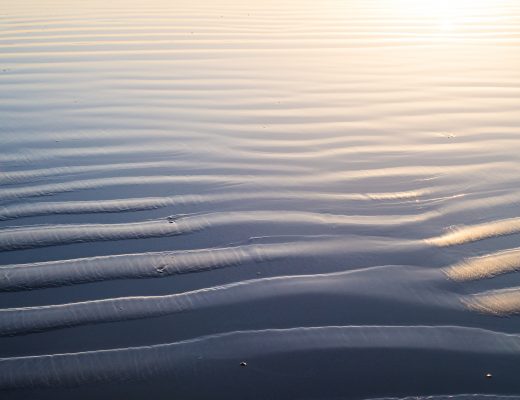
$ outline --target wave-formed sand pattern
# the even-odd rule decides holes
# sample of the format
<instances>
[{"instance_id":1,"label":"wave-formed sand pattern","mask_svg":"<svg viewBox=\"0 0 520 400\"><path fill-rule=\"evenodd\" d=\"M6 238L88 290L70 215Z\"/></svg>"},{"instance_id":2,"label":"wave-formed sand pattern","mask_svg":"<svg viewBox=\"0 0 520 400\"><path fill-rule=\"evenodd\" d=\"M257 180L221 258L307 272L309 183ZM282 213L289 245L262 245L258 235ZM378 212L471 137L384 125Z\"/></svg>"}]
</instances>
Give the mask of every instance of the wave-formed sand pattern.
<instances>
[{"instance_id":1,"label":"wave-formed sand pattern","mask_svg":"<svg viewBox=\"0 0 520 400\"><path fill-rule=\"evenodd\" d=\"M516 248L464 260L444 269L445 274L452 280L463 282L476 281L493 278L498 276L517 272L520 268L520 250ZM520 289L514 288L491 290L467 295L462 298L463 303L471 310L487 314L502 316L512 315L520 313Z\"/></svg>"},{"instance_id":2,"label":"wave-formed sand pattern","mask_svg":"<svg viewBox=\"0 0 520 400\"><path fill-rule=\"evenodd\" d=\"M245 192L213 194L189 195L106 200L84 201L52 202L27 203L8 205L0 208L0 220L5 220L36 216L59 214L113 213L131 211L153 210L170 206L192 205L203 203L220 203L259 199L272 200L293 200L303 199L326 202L405 200L416 200L430 192L423 190L417 190L405 192L373 193L326 193L291 191L280 190L276 192L257 192L251 193Z\"/></svg>"},{"instance_id":3,"label":"wave-formed sand pattern","mask_svg":"<svg viewBox=\"0 0 520 400\"><path fill-rule=\"evenodd\" d=\"M91 189L116 188L120 186L151 185L167 185L175 187L175 185L235 185L250 188L256 184L262 188L267 187L276 187L282 190L286 187L297 189L309 185L326 186L367 179L411 178L421 180L433 179L437 175L441 175L449 171L451 167L431 168L420 167L412 168L395 167L397 168L380 168L356 171L325 173L317 175L305 174L296 176L280 175L273 176L261 175L209 175L195 174L175 176L171 175L150 175L111 177L91 179L73 180L62 183L31 185L20 187L7 187L0 192L0 201L5 203L10 201L36 197L40 197ZM479 166L471 169L483 169L488 166ZM494 165L496 167L504 164L499 163ZM463 170L468 168L459 168Z\"/></svg>"},{"instance_id":4,"label":"wave-formed sand pattern","mask_svg":"<svg viewBox=\"0 0 520 400\"><path fill-rule=\"evenodd\" d=\"M41 396L59 400L60 388L77 387L78 400L109 396L88 385L102 382L125 398L130 395L113 383L160 380L167 387L156 398L256 397L248 389L258 387L258 398L340 398L507 399L520 390L514 371L520 359L520 339L516 333L520 299L517 277L520 267L520 151L518 104L520 100L520 6L514 1L301 0L265 1L206 0L82 2L28 0L11 3L1 15L0 62L0 395L19 399ZM321 392L308 391L314 381ZM404 374L389 379L394 370Z\"/></svg>"},{"instance_id":5,"label":"wave-formed sand pattern","mask_svg":"<svg viewBox=\"0 0 520 400\"><path fill-rule=\"evenodd\" d=\"M72 386L96 382L124 381L134 379L145 380L160 374L177 376L203 362L196 355L203 354L207 359L233 360L232 351L236 351L248 359L309 351L369 349L375 347L383 349L448 351L466 353L517 355L520 351L520 336L472 328L445 326L434 327L426 326L333 326L325 327L233 332L174 343L151 346L67 354L13 358L0 358L0 388L5 389L33 387Z\"/></svg>"},{"instance_id":6,"label":"wave-formed sand pattern","mask_svg":"<svg viewBox=\"0 0 520 400\"><path fill-rule=\"evenodd\" d=\"M465 300L466 305L472 310L493 315L504 316L512 315L520 313L520 288L509 288L511 289L494 290L468 296Z\"/></svg>"},{"instance_id":7,"label":"wave-formed sand pattern","mask_svg":"<svg viewBox=\"0 0 520 400\"><path fill-rule=\"evenodd\" d=\"M77 303L7 309L0 310L0 336L23 334L32 332L90 324L148 318L208 308L222 308L228 305L250 303L269 299L274 300L295 297L332 296L335 301L342 302L342 296L363 297L370 290L372 300L398 300L416 305L421 304L456 308L459 304L457 298L440 290L436 293L424 286L425 281L430 284L442 276L439 272L421 271L395 266L385 266L328 274L316 274L300 276L281 276L245 281L182 293L163 296L134 297L107 299Z\"/></svg>"},{"instance_id":8,"label":"wave-formed sand pattern","mask_svg":"<svg viewBox=\"0 0 520 400\"><path fill-rule=\"evenodd\" d=\"M520 218L512 218L510 219L501 220L470 226L456 227L452 229L447 233L435 238L429 239L428 242L437 246L445 247L450 246L459 245L501 236L513 235L520 233Z\"/></svg>"},{"instance_id":9,"label":"wave-formed sand pattern","mask_svg":"<svg viewBox=\"0 0 520 400\"><path fill-rule=\"evenodd\" d=\"M381 230L425 220L423 216L394 215L378 216L340 215L320 213L285 211L252 211L204 214L188 216L169 216L161 220L116 224L47 225L26 227L20 227L0 229L0 250L5 251L89 242L112 241L172 236L192 233L216 226L224 226L246 224L278 224L309 225L345 227L351 230L365 230L375 225L377 230Z\"/></svg>"},{"instance_id":10,"label":"wave-formed sand pattern","mask_svg":"<svg viewBox=\"0 0 520 400\"><path fill-rule=\"evenodd\" d=\"M483 256L465 260L446 269L446 272L449 277L455 280L462 281L468 281L494 277L503 274L514 272L520 269L520 249L510 249L512 250L503 251Z\"/></svg>"},{"instance_id":11,"label":"wave-formed sand pattern","mask_svg":"<svg viewBox=\"0 0 520 400\"><path fill-rule=\"evenodd\" d=\"M307 238L298 242L286 242L267 244L262 243L227 247L180 251L139 253L65 260L8 265L0 267L0 291L14 291L119 279L154 278L219 269L253 262L258 263L284 259L295 260L304 257L330 256L332 254L347 255L362 254L366 252L388 254L421 248L421 244L415 245L405 242L380 238L354 237L329 237ZM370 250L364 249L361 245L370 240Z\"/></svg>"}]
</instances>

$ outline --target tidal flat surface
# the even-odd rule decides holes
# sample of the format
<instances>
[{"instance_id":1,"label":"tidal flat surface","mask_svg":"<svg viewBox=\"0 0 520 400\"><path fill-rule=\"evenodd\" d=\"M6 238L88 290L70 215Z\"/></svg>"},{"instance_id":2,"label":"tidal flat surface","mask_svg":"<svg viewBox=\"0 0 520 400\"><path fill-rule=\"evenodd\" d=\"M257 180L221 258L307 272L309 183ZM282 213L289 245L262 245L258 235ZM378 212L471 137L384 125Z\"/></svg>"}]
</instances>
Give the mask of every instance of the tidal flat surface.
<instances>
[{"instance_id":1,"label":"tidal flat surface","mask_svg":"<svg viewBox=\"0 0 520 400\"><path fill-rule=\"evenodd\" d=\"M520 3L516 0L256 0L113 0L0 0L0 399L79 399L351 399L418 398L467 400L520 398Z\"/></svg>"}]
</instances>

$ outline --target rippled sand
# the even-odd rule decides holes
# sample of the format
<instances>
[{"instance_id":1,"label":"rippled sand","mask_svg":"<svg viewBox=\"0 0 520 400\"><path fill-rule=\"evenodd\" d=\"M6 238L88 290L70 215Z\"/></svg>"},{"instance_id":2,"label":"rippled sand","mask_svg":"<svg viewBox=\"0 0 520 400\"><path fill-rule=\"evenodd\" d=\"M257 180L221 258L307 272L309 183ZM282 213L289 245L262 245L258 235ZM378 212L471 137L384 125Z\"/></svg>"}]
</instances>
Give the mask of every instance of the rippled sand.
<instances>
[{"instance_id":1,"label":"rippled sand","mask_svg":"<svg viewBox=\"0 0 520 400\"><path fill-rule=\"evenodd\" d=\"M433 399L520 399L520 273L520 2L513 0L286 0L151 0L109 1L22 0L0 3L0 399Z\"/></svg>"}]
</instances>

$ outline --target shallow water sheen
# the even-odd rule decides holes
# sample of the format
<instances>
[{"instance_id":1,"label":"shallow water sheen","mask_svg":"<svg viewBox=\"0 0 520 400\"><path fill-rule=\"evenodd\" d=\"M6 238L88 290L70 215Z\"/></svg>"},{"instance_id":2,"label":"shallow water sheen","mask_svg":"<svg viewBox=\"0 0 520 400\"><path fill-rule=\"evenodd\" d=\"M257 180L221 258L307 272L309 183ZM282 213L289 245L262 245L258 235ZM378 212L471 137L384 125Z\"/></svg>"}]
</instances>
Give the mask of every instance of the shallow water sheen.
<instances>
[{"instance_id":1,"label":"shallow water sheen","mask_svg":"<svg viewBox=\"0 0 520 400\"><path fill-rule=\"evenodd\" d=\"M520 2L515 0L265 0L113 0L19 0L0 3L0 398L5 399L384 399L512 399L520 397L520 146Z\"/></svg>"}]
</instances>

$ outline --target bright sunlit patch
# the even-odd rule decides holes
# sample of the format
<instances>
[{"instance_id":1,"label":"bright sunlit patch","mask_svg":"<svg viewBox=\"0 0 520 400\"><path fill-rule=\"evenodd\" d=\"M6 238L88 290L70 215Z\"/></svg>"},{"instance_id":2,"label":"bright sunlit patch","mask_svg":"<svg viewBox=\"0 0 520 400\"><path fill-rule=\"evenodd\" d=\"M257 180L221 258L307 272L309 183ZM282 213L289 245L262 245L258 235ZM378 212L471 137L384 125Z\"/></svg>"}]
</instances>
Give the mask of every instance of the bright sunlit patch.
<instances>
[{"instance_id":1,"label":"bright sunlit patch","mask_svg":"<svg viewBox=\"0 0 520 400\"><path fill-rule=\"evenodd\" d=\"M484 16L490 14L490 10L494 9L500 1L492 0L390 0L401 14L422 19L431 19L433 24L437 26L439 31L444 32L449 32L458 29L465 24L472 22L476 22Z\"/></svg>"},{"instance_id":2,"label":"bright sunlit patch","mask_svg":"<svg viewBox=\"0 0 520 400\"><path fill-rule=\"evenodd\" d=\"M495 6L497 2L492 0L391 0L395 3L399 3L398 5L408 10L413 10L413 12L423 16L427 15L436 16L459 15L479 9Z\"/></svg>"}]
</instances>

